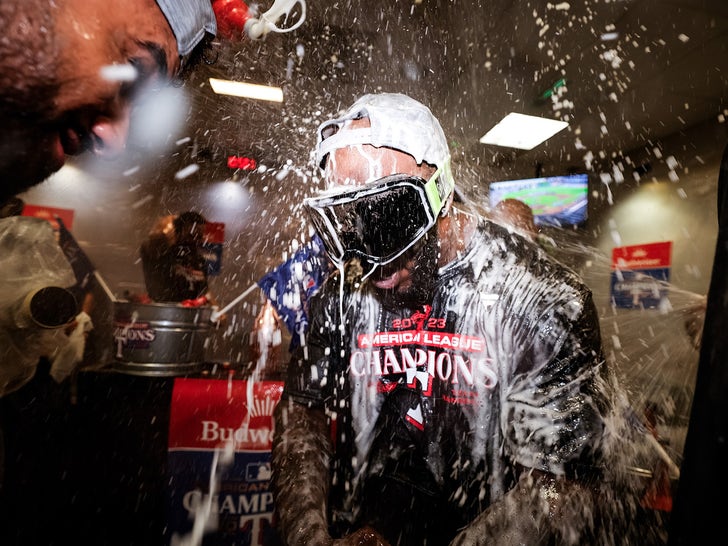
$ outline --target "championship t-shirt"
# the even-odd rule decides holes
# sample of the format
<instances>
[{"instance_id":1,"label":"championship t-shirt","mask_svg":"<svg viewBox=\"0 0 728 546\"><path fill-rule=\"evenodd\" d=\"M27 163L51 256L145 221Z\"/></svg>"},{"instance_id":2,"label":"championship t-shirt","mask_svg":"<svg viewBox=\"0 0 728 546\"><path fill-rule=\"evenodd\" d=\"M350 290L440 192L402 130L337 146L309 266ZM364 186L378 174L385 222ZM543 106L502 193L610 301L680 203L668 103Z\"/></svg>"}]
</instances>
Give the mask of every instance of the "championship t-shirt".
<instances>
[{"instance_id":1,"label":"championship t-shirt","mask_svg":"<svg viewBox=\"0 0 728 546\"><path fill-rule=\"evenodd\" d=\"M334 275L311 301L311 323L305 349L291 364L284 396L325 409L331 420L335 452L330 503L333 519L355 521L361 516L362 502L379 502L383 499L367 499L367 482L384 478L431 500L435 506L453 507L463 526L511 487L520 466L567 476L597 464L597 448L609 404L597 317L590 293L573 272L547 256L537 246L491 222L483 221L463 254L439 271L433 298L419 308L390 307L365 283L355 290Z\"/></svg>"}]
</instances>

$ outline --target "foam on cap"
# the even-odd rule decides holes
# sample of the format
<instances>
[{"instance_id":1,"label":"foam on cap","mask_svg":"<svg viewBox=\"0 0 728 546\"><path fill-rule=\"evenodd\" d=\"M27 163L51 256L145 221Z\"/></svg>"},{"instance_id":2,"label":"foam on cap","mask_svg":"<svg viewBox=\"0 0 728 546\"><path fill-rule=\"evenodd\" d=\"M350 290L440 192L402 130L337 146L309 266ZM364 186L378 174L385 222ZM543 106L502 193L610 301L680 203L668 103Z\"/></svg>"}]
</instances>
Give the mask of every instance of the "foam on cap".
<instances>
[{"instance_id":1,"label":"foam on cap","mask_svg":"<svg viewBox=\"0 0 728 546\"><path fill-rule=\"evenodd\" d=\"M318 164L322 166L327 155L334 150L354 145L369 144L378 147L392 148L410 154L420 165L423 161L442 168L450 158L450 152L444 132L440 124L427 106L405 95L395 93L365 94L353 104L342 117L324 122L318 127L316 157ZM371 127L340 131L347 121L367 117L370 121Z\"/></svg>"}]
</instances>

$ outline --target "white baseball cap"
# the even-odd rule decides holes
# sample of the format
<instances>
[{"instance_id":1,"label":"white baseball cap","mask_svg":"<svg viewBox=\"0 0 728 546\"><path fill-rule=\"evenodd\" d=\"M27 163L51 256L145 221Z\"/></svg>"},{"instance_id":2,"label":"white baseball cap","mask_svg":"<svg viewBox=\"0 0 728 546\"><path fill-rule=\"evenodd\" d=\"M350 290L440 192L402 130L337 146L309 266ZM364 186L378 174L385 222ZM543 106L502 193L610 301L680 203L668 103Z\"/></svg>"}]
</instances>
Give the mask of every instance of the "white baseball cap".
<instances>
[{"instance_id":1,"label":"white baseball cap","mask_svg":"<svg viewBox=\"0 0 728 546\"><path fill-rule=\"evenodd\" d=\"M418 164L424 161L441 168L451 156L443 129L428 107L406 95L395 93L365 94L351 106L342 117L325 122L318 127L317 154L318 165L323 166L324 158L333 150L359 144L368 144L378 147L389 147L406 153L414 157ZM370 127L339 131L348 120L368 118L370 122Z\"/></svg>"},{"instance_id":2,"label":"white baseball cap","mask_svg":"<svg viewBox=\"0 0 728 546\"><path fill-rule=\"evenodd\" d=\"M390 148L409 154L420 164L424 162L433 165L440 171L438 186L441 201L446 202L447 198L454 190L454 182L450 165L450 152L444 132L439 122L428 107L407 95L396 93L366 94L358 99L341 117L321 123L317 131L316 161L322 169L328 154L337 149L364 144ZM349 120L368 118L371 126L340 131Z\"/></svg>"}]
</instances>

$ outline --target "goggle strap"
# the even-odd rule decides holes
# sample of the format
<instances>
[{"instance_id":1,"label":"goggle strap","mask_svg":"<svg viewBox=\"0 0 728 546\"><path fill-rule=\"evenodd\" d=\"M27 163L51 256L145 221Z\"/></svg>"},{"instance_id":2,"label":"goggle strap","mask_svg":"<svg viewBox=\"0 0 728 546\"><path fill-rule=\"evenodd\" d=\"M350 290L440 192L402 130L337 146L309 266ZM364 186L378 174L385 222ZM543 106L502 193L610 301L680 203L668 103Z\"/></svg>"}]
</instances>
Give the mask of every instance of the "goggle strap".
<instances>
[{"instance_id":1,"label":"goggle strap","mask_svg":"<svg viewBox=\"0 0 728 546\"><path fill-rule=\"evenodd\" d=\"M440 172L439 168L434 175L429 179L425 185L425 191L434 217L436 217L439 213L442 207L442 201L439 194L436 182Z\"/></svg>"},{"instance_id":2,"label":"goggle strap","mask_svg":"<svg viewBox=\"0 0 728 546\"><path fill-rule=\"evenodd\" d=\"M443 182L447 186L441 194L447 197L451 192L454 185L449 165L450 163L449 157L434 173L425 184L425 192L433 214L433 216L437 217L444 205L440 192L437 186L437 181L444 173Z\"/></svg>"},{"instance_id":3,"label":"goggle strap","mask_svg":"<svg viewBox=\"0 0 728 546\"><path fill-rule=\"evenodd\" d=\"M451 168L450 158L449 156L443 164L443 173L441 177L442 182L445 187L443 193L446 196L450 196L454 193L455 189L455 184L454 179Z\"/></svg>"},{"instance_id":4,"label":"goggle strap","mask_svg":"<svg viewBox=\"0 0 728 546\"><path fill-rule=\"evenodd\" d=\"M318 160L321 161L331 152L338 149L356 145L366 144L370 143L372 139L371 134L371 127L359 127L361 128L350 129L343 131L340 130L331 136L322 140L319 145L317 150Z\"/></svg>"}]
</instances>

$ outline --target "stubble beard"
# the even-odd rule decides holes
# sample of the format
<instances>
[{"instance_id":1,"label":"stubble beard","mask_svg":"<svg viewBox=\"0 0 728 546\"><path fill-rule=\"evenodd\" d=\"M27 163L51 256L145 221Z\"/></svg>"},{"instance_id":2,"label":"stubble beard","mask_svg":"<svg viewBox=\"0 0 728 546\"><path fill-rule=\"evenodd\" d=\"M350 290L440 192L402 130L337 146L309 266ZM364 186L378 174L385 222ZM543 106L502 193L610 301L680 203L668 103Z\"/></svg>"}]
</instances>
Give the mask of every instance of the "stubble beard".
<instances>
[{"instance_id":1,"label":"stubble beard","mask_svg":"<svg viewBox=\"0 0 728 546\"><path fill-rule=\"evenodd\" d=\"M406 288L399 287L389 290L376 289L385 305L397 308L404 307L411 309L416 309L431 302L436 284L440 246L436 235L432 229L423 238L412 250L406 253L391 266L392 270L404 267L409 262L414 264L406 267L410 274L410 285Z\"/></svg>"},{"instance_id":2,"label":"stubble beard","mask_svg":"<svg viewBox=\"0 0 728 546\"><path fill-rule=\"evenodd\" d=\"M59 62L55 31L54 10L45 2L30 0L21 2L0 2L0 27L4 29L3 36L0 40L0 114L45 119L53 114L53 99L58 86L56 75Z\"/></svg>"},{"instance_id":3,"label":"stubble beard","mask_svg":"<svg viewBox=\"0 0 728 546\"><path fill-rule=\"evenodd\" d=\"M42 152L54 138L54 100L58 92L57 70L59 63L54 26L55 5L37 0L20 2L0 2L0 28L6 29L0 41L0 203L44 180L58 168L50 165Z\"/></svg>"}]
</instances>

